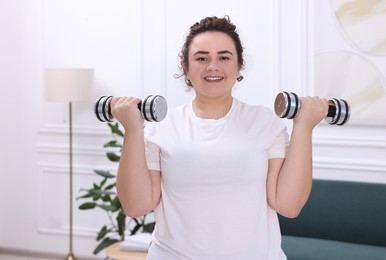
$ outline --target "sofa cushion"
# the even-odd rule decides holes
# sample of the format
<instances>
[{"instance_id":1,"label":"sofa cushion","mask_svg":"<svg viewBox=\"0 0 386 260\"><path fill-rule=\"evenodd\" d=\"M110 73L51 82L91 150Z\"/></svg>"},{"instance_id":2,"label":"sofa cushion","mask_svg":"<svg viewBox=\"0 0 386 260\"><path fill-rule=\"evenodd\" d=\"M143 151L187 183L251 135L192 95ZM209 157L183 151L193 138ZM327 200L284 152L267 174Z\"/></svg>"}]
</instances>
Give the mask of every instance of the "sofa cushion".
<instances>
[{"instance_id":1,"label":"sofa cushion","mask_svg":"<svg viewBox=\"0 0 386 260\"><path fill-rule=\"evenodd\" d=\"M299 216L294 219L289 219L279 216L282 234L286 235L315 238L378 246L386 247L386 184L381 184L325 180L314 180L313 185L312 192L308 201Z\"/></svg>"},{"instance_id":2,"label":"sofa cushion","mask_svg":"<svg viewBox=\"0 0 386 260\"><path fill-rule=\"evenodd\" d=\"M386 247L357 244L337 241L303 237L289 236L282 236L282 248L286 255L288 260L360 260L386 260Z\"/></svg>"}]
</instances>

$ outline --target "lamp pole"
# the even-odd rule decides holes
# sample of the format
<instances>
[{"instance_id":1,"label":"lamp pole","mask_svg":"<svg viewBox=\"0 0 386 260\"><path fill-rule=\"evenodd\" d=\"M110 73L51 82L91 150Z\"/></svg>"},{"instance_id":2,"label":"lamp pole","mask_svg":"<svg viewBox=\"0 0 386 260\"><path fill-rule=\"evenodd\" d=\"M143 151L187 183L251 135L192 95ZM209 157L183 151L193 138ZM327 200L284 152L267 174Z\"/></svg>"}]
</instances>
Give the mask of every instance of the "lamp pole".
<instances>
[{"instance_id":1,"label":"lamp pole","mask_svg":"<svg viewBox=\"0 0 386 260\"><path fill-rule=\"evenodd\" d=\"M69 201L70 212L69 217L69 234L70 232L69 239L69 252L66 258L66 260L75 260L76 258L73 253L73 159L72 161L73 157L72 150L73 152L72 141L72 135L73 137L72 130L72 103L70 100L69 105L69 194L70 192Z\"/></svg>"}]
</instances>

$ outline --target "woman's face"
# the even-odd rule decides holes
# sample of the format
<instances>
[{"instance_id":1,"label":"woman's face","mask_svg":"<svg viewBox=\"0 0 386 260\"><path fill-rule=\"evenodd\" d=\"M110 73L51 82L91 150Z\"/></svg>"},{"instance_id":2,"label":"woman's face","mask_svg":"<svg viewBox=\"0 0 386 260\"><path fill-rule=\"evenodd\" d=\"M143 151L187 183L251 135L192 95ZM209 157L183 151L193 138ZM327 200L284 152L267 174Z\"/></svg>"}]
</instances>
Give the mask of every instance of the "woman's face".
<instances>
[{"instance_id":1,"label":"woman's face","mask_svg":"<svg viewBox=\"0 0 386 260\"><path fill-rule=\"evenodd\" d=\"M206 32L196 35L193 39L189 49L188 61L189 63L186 69L186 76L191 82L195 91L197 96L213 97L222 97L231 95L232 89L237 79L240 75L237 53L233 40L226 34L222 32Z\"/></svg>"}]
</instances>

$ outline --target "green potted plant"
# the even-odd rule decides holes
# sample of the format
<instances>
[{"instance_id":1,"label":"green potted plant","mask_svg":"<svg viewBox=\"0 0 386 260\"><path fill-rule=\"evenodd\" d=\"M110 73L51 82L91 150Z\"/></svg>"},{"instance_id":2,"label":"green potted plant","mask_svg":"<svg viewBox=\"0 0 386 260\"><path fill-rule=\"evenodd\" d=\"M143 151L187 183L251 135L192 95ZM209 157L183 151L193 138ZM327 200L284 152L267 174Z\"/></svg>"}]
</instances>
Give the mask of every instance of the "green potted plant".
<instances>
[{"instance_id":1,"label":"green potted plant","mask_svg":"<svg viewBox=\"0 0 386 260\"><path fill-rule=\"evenodd\" d=\"M81 195L76 199L87 200L79 206L79 210L88 210L97 209L102 210L107 214L110 221L108 224L102 226L100 230L97 234L96 239L99 243L92 253L97 254L103 249L117 242L124 240L127 228L132 236L138 232L146 232L151 233L154 228L155 222L148 222L147 219L148 215L145 215L139 218L130 218L125 215L115 189L116 185L115 178L116 176L109 171L101 170L94 170L94 173L101 177L100 183L93 183L92 187L80 190ZM119 128L119 123L114 124L108 123L110 129L112 134L112 140L103 145L106 150L107 148L106 155L111 162L119 162L122 145L123 132Z\"/></svg>"}]
</instances>

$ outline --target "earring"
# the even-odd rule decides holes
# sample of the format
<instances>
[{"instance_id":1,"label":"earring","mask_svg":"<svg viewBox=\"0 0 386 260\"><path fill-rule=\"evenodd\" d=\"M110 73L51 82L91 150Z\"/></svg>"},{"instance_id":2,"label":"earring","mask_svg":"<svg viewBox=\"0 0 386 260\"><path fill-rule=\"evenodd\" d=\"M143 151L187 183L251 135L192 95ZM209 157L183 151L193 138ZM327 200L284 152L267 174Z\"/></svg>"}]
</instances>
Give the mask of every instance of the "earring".
<instances>
[{"instance_id":1,"label":"earring","mask_svg":"<svg viewBox=\"0 0 386 260\"><path fill-rule=\"evenodd\" d=\"M192 87L191 81L189 79L185 79L185 83L190 87Z\"/></svg>"},{"instance_id":2,"label":"earring","mask_svg":"<svg viewBox=\"0 0 386 260\"><path fill-rule=\"evenodd\" d=\"M244 77L243 76L239 76L237 79L238 82L242 81Z\"/></svg>"}]
</instances>

